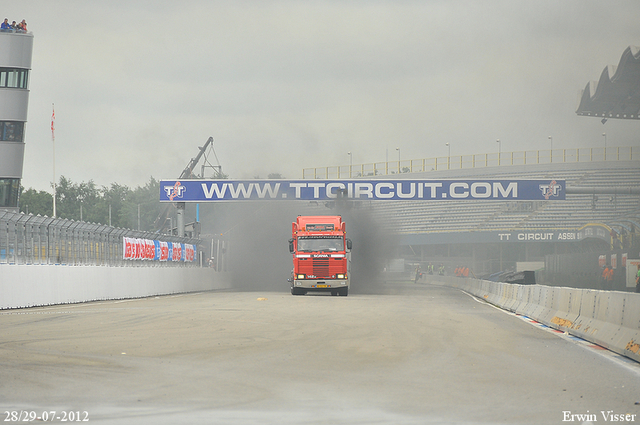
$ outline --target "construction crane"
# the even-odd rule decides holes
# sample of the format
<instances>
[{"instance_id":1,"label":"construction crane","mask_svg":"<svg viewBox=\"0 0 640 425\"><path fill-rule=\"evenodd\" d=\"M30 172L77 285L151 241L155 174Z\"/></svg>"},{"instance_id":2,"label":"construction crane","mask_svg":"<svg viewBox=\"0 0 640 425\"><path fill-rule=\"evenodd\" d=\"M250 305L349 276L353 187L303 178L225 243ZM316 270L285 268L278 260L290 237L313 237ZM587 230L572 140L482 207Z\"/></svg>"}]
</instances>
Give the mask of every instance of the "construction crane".
<instances>
[{"instance_id":1,"label":"construction crane","mask_svg":"<svg viewBox=\"0 0 640 425\"><path fill-rule=\"evenodd\" d=\"M204 146L200 147L200 151L196 157L191 159L191 160L181 174L178 179L189 179L198 177L193 174L193 170L194 170L197 164L204 154L206 150L209 146L213 144L213 137L209 137Z\"/></svg>"},{"instance_id":2,"label":"construction crane","mask_svg":"<svg viewBox=\"0 0 640 425\"><path fill-rule=\"evenodd\" d=\"M221 177L222 175L221 167L214 150L213 149L213 137L209 137L204 146L199 147L200 150L197 156L193 158L182 172L178 179L185 179L204 178L204 171L207 165L203 163L202 167L201 176L194 175L194 170L200 160L204 155L206 160L205 152L210 145L219 165L215 166L209 164L208 167L213 168L216 172L216 177ZM154 226L157 232L162 231L166 226L170 209L174 206L174 204L168 203L163 209L155 221ZM177 225L178 229L178 235L181 236L184 231L184 219L183 215L185 206L183 201L175 205L178 210L178 221Z\"/></svg>"}]
</instances>

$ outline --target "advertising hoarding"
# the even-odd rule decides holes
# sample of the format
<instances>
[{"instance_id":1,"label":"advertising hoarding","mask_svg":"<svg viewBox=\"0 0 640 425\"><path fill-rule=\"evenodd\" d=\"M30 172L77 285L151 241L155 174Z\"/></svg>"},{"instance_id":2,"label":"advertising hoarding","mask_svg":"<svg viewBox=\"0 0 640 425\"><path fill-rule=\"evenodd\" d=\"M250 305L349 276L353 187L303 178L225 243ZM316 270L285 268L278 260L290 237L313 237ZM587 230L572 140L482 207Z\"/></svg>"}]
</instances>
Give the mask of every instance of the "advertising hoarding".
<instances>
[{"instance_id":1,"label":"advertising hoarding","mask_svg":"<svg viewBox=\"0 0 640 425\"><path fill-rule=\"evenodd\" d=\"M359 180L161 180L160 185L160 202L196 202L278 200L295 200L318 201L333 200L341 198L355 200L494 200L500 201L565 200L565 180L428 180L424 179L374 180Z\"/></svg>"}]
</instances>

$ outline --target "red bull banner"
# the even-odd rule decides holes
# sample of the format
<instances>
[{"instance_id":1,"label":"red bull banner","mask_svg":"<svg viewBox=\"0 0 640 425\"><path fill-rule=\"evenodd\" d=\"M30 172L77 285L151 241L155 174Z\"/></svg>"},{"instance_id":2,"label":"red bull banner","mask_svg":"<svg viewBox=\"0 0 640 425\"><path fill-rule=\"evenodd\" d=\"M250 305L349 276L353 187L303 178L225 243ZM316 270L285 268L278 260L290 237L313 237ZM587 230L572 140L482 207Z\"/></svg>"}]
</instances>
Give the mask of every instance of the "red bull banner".
<instances>
[{"instance_id":1,"label":"red bull banner","mask_svg":"<svg viewBox=\"0 0 640 425\"><path fill-rule=\"evenodd\" d=\"M123 259L132 260L167 261L178 262L193 262L196 257L196 246L192 244L177 243L153 240L123 237Z\"/></svg>"}]
</instances>

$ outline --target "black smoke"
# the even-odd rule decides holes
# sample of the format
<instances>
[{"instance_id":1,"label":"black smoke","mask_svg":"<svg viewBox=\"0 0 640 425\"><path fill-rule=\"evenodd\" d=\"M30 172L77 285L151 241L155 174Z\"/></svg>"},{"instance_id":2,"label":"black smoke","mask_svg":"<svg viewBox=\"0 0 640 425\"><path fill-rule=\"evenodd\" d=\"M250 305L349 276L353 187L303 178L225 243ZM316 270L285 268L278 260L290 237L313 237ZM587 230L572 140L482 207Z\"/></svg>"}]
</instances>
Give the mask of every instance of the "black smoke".
<instances>
[{"instance_id":1,"label":"black smoke","mask_svg":"<svg viewBox=\"0 0 640 425\"><path fill-rule=\"evenodd\" d=\"M233 289L248 291L289 291L289 279L292 268L292 258L288 248L288 241L291 237L291 224L298 215L341 215L346 223L347 235L353 242L351 284L351 294L380 293L383 282L382 272L388 261L396 253L396 238L388 230L388 226L376 218L366 204L352 201L332 203L307 204L299 201L243 202L221 204L207 210L203 223L203 232L208 232L225 241L226 250L223 254L227 260L227 269L230 273Z\"/></svg>"}]
</instances>

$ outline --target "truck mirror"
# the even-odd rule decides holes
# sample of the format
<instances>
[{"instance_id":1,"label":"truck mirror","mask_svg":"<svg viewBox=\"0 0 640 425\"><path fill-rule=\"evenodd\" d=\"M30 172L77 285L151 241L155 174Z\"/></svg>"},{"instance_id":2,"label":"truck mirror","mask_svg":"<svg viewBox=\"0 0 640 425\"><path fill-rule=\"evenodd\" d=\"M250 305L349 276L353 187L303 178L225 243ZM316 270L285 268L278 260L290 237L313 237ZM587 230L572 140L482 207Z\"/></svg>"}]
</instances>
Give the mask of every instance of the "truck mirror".
<instances>
[{"instance_id":1,"label":"truck mirror","mask_svg":"<svg viewBox=\"0 0 640 425\"><path fill-rule=\"evenodd\" d=\"M290 253L293 253L294 251L294 239L292 238L290 239L289 240L289 249Z\"/></svg>"},{"instance_id":2,"label":"truck mirror","mask_svg":"<svg viewBox=\"0 0 640 425\"><path fill-rule=\"evenodd\" d=\"M346 240L346 245L348 250L351 250L352 248L352 242L348 237Z\"/></svg>"}]
</instances>

